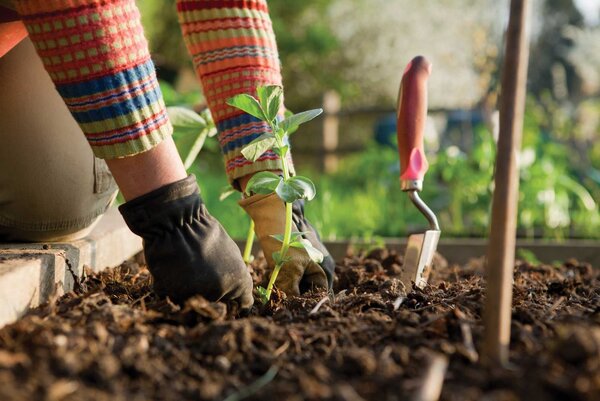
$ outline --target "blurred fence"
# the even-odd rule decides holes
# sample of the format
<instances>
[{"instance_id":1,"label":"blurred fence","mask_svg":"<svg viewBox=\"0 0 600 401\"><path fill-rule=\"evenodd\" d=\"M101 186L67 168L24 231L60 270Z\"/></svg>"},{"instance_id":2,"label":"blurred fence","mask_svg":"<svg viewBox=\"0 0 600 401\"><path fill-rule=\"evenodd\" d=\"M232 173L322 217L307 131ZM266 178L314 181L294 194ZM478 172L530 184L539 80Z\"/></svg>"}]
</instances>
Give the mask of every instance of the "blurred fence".
<instances>
[{"instance_id":1,"label":"blurred fence","mask_svg":"<svg viewBox=\"0 0 600 401\"><path fill-rule=\"evenodd\" d=\"M391 105L387 107L361 107L344 109L339 94L332 90L324 93L321 107L324 111L322 118L310 123L307 133L294 138L294 155L298 164L315 168L324 173L332 173L337 171L340 158L348 154L361 151L372 141L391 146L395 146L393 139L396 131L396 108ZM427 152L434 152L441 148L454 144L465 151L469 150L473 141L473 129L476 124L486 124L496 131L497 125L494 115L479 109L469 110L461 110L442 108L430 108L428 112L428 121L425 136Z\"/></svg>"}]
</instances>

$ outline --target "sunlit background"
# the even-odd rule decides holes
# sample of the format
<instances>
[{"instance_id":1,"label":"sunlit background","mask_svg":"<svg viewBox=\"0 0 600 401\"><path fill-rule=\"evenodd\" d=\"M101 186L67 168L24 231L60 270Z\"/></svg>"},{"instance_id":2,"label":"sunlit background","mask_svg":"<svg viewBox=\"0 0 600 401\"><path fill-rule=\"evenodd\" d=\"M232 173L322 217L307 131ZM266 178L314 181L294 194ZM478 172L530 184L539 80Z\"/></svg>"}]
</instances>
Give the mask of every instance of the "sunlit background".
<instances>
[{"instance_id":1,"label":"sunlit background","mask_svg":"<svg viewBox=\"0 0 600 401\"><path fill-rule=\"evenodd\" d=\"M438 216L444 236L485 236L488 230L497 126L497 109L503 37L508 15L508 0L448 0L444 1L374 0L270 0L269 4L278 42L284 78L287 108L296 111L323 106L325 96L334 104L340 99L340 111L329 108L331 117L339 119L339 131L323 133L323 119L315 121L294 136L294 159L302 174L316 178L318 197L307 206L307 214L326 238L403 236L426 225L426 221L399 190L397 153L395 149L394 109L401 74L408 61L417 54L425 55L434 65L429 91L430 115L425 143L431 165L422 196ZM600 237L598 202L600 192L600 0L534 0L531 18L531 54L523 147L519 162L522 181L519 211L519 236L534 238ZM173 1L138 0L167 103L201 109L203 100L181 37ZM244 237L249 220L236 205L236 195L220 202L219 193L227 184L216 141L209 140L192 169L198 177L208 207L234 237ZM324 149L324 135L338 137L335 150ZM181 153L186 153L189 139L177 137Z\"/></svg>"}]
</instances>

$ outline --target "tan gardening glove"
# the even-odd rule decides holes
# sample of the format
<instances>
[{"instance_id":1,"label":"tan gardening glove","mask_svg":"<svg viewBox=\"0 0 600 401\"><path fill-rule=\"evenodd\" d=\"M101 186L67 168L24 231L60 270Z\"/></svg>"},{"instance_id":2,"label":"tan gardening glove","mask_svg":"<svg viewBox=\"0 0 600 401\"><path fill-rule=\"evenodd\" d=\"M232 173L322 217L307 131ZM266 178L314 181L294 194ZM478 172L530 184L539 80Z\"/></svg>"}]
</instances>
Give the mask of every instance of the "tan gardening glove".
<instances>
[{"instance_id":1,"label":"tan gardening glove","mask_svg":"<svg viewBox=\"0 0 600 401\"><path fill-rule=\"evenodd\" d=\"M319 264L312 261L304 249L294 248L289 248L287 255L291 260L285 263L279 273L275 285L288 295L298 295L302 292L314 289L327 289L331 287L335 265L334 261L319 239L315 229L304 219L302 202L298 201L293 204L293 220L292 231L308 233L303 236L317 249L323 253L324 257L323 262ZM239 204L245 210L255 223L255 231L271 271L275 264L271 254L281 249L281 242L270 236L284 233L285 225L285 204L275 193L267 195L254 195L241 200Z\"/></svg>"}]
</instances>

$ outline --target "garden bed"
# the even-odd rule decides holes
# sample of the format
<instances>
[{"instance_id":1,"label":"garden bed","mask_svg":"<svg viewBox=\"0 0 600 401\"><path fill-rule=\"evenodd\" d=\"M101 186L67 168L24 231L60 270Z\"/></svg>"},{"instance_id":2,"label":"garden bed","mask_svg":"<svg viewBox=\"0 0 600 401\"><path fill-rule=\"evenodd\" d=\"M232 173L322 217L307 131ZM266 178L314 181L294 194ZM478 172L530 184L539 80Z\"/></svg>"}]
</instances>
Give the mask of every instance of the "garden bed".
<instances>
[{"instance_id":1,"label":"garden bed","mask_svg":"<svg viewBox=\"0 0 600 401\"><path fill-rule=\"evenodd\" d=\"M600 271L588 264L569 261L558 267L517 263L515 270L511 356L512 365L507 369L484 369L478 362L482 334L481 309L484 293L481 262L475 261L464 266L449 266L438 256L429 287L407 294L396 277L402 265L401 257L392 251L376 250L367 255L347 257L338 265L334 300L326 299L322 293L284 300L279 293L267 307L256 306L248 317L233 319L224 304L193 298L182 308L157 298L151 291L149 272L133 261L98 275L87 276L74 291L36 310L15 323L0 330L0 400L223 400L238 400L245 396L252 400L408 400L419 390L431 360L441 354L449 359L441 400L600 400ZM264 259L253 262L255 281L263 279Z\"/></svg>"}]
</instances>

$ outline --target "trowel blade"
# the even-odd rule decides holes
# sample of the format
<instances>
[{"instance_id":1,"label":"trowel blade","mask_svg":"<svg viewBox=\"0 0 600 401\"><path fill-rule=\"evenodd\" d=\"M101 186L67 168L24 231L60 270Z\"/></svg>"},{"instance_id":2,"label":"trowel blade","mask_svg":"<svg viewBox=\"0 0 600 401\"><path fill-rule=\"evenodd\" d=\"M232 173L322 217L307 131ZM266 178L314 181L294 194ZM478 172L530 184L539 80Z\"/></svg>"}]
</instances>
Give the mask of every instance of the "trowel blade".
<instances>
[{"instance_id":1,"label":"trowel blade","mask_svg":"<svg viewBox=\"0 0 600 401\"><path fill-rule=\"evenodd\" d=\"M412 287L413 281L418 288L424 288L427 283L428 276L431 269L432 260L436 250L440 236L441 231L435 230L427 230L425 233L409 235L408 239L407 246L404 258L404 262L401 276L401 280L409 292Z\"/></svg>"}]
</instances>

